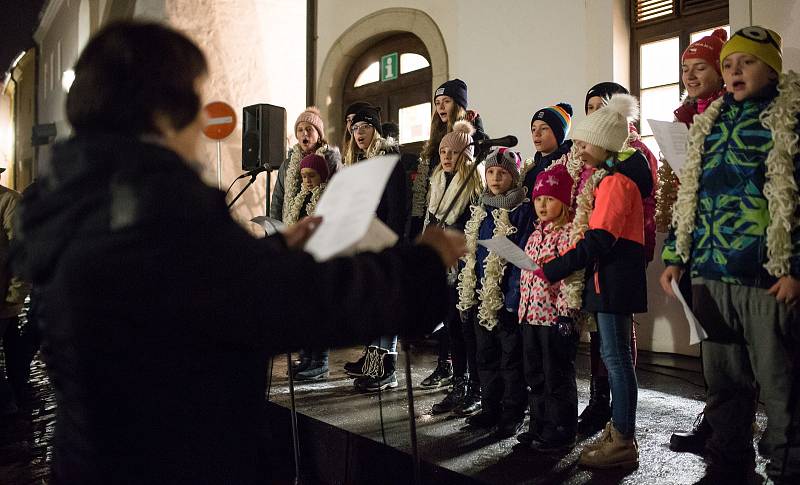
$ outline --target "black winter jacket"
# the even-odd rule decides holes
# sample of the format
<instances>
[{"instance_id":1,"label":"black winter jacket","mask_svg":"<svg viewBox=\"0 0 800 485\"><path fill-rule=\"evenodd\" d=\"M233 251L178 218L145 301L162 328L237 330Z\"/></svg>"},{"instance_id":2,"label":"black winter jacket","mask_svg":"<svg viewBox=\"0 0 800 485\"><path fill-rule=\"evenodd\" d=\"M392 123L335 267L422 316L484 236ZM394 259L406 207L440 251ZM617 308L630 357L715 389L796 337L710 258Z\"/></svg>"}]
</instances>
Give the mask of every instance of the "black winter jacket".
<instances>
[{"instance_id":1,"label":"black winter jacket","mask_svg":"<svg viewBox=\"0 0 800 485\"><path fill-rule=\"evenodd\" d=\"M44 291L46 363L56 391L57 409L52 479L55 484L163 483L168 484L271 483L265 452L269 426L263 418L266 366L271 354L302 346L325 347L368 341L380 335L429 331L446 313L445 269L436 253L428 247L397 247L378 253L317 263L307 253L287 250L281 236L255 240L229 217L222 193L203 184L195 172L172 151L131 138L99 136L72 139L54 149L54 156L37 189L20 207L20 224L13 264Z\"/></svg>"},{"instance_id":2,"label":"black winter jacket","mask_svg":"<svg viewBox=\"0 0 800 485\"><path fill-rule=\"evenodd\" d=\"M643 206L642 199L651 193L653 187L651 174L647 160L640 151L630 150L625 159L618 163L600 183L596 191L595 209L589 221L589 228L575 246L559 257L545 264L542 268L548 280L553 282L561 280L577 270L586 269L582 308L586 311L621 314L642 313L647 311L647 289L646 285Z\"/></svg>"}]
</instances>

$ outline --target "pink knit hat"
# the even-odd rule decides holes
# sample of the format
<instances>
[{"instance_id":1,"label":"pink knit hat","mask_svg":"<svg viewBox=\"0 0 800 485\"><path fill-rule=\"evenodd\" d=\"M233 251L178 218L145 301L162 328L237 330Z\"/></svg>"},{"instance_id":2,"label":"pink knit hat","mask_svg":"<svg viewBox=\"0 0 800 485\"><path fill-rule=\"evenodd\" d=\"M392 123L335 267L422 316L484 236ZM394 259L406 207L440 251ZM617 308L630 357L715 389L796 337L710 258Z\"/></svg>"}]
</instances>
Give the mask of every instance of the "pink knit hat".
<instances>
[{"instance_id":1,"label":"pink knit hat","mask_svg":"<svg viewBox=\"0 0 800 485\"><path fill-rule=\"evenodd\" d=\"M571 195L573 183L573 179L568 172L566 166L562 164L557 164L551 168L540 173L536 179L531 198L533 200L539 196L550 196L560 201L568 207L571 205Z\"/></svg>"},{"instance_id":2,"label":"pink knit hat","mask_svg":"<svg viewBox=\"0 0 800 485\"><path fill-rule=\"evenodd\" d=\"M452 132L445 134L441 140L439 148L450 148L457 154L462 151L471 161L474 156L474 150L471 144L473 140L471 135L475 132L473 126L467 121L463 120L455 123Z\"/></svg>"},{"instance_id":3,"label":"pink knit hat","mask_svg":"<svg viewBox=\"0 0 800 485\"><path fill-rule=\"evenodd\" d=\"M300 169L306 168L310 168L316 171L321 178L323 183L328 181L329 175L329 170L327 162L322 156L313 153L305 156L300 163Z\"/></svg>"},{"instance_id":4,"label":"pink knit hat","mask_svg":"<svg viewBox=\"0 0 800 485\"><path fill-rule=\"evenodd\" d=\"M299 115L294 126L294 131L296 134L298 123L307 122L314 126L318 133L320 138L324 138L324 126L319 109L314 106L306 107L306 110Z\"/></svg>"}]
</instances>

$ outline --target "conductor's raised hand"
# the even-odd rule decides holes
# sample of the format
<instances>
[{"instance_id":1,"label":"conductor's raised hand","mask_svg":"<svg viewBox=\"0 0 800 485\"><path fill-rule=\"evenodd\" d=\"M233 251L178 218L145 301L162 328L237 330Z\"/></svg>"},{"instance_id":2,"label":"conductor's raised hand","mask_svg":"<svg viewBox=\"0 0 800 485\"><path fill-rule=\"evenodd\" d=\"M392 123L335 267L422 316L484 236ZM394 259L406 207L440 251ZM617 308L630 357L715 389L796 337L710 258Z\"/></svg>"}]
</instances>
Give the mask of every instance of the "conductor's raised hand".
<instances>
[{"instance_id":1,"label":"conductor's raised hand","mask_svg":"<svg viewBox=\"0 0 800 485\"><path fill-rule=\"evenodd\" d=\"M433 248L440 256L445 267L451 267L455 265L460 257L466 254L466 241L463 233L453 230L444 230L438 227L432 226L428 226L424 232L418 237L416 243L422 245L427 245Z\"/></svg>"}]
</instances>

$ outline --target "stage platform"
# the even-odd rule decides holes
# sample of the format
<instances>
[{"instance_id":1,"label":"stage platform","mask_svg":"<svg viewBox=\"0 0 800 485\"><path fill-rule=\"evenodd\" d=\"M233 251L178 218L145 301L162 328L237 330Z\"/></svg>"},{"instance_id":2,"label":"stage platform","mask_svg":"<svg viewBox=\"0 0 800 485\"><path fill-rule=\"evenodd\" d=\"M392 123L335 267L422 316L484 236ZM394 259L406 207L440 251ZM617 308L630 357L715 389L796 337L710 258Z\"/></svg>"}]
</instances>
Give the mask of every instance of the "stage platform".
<instances>
[{"instance_id":1,"label":"stage platform","mask_svg":"<svg viewBox=\"0 0 800 485\"><path fill-rule=\"evenodd\" d=\"M640 448L640 466L634 471L591 471L577 467L576 462L583 443L566 456L556 457L539 454L517 443L515 438L497 441L488 433L466 429L463 419L447 415L430 415L431 406L445 395L446 389L422 389L418 383L434 369L436 359L433 348L415 348L412 360L418 442L423 463L423 483L554 484L692 484L704 475L704 461L697 455L672 453L668 448L670 434L678 428L689 429L703 406L703 382L698 358L640 352L637 374L640 388L637 421L637 438ZM315 483L355 483L412 484L412 475L404 366L405 355L401 352L398 373L399 387L380 394L363 394L356 391L342 369L343 364L360 356L360 348L334 350L331 354L331 377L327 381L297 384L295 390L299 418L302 474ZM281 421L288 422L289 394L285 355L276 357L270 394L270 412ZM583 347L578 358L579 410L588 402L588 357ZM759 435L766 422L763 412L758 412ZM759 458L758 471L763 474L764 460ZM381 411L383 415L383 433L381 427Z\"/></svg>"}]
</instances>

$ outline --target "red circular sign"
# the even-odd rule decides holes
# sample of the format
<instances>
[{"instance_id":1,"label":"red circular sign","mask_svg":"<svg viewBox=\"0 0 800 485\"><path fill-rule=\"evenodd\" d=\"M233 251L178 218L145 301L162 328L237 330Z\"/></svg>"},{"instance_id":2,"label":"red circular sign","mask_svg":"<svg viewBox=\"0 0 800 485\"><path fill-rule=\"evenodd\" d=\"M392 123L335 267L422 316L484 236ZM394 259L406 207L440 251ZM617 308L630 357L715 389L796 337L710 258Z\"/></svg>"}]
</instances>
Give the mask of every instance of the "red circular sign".
<instances>
[{"instance_id":1,"label":"red circular sign","mask_svg":"<svg viewBox=\"0 0 800 485\"><path fill-rule=\"evenodd\" d=\"M206 124L203 130L205 136L213 140L221 140L227 138L235 129L237 125L237 120L236 113L232 107L226 103L222 102L213 102L206 105L204 108L206 116Z\"/></svg>"}]
</instances>

